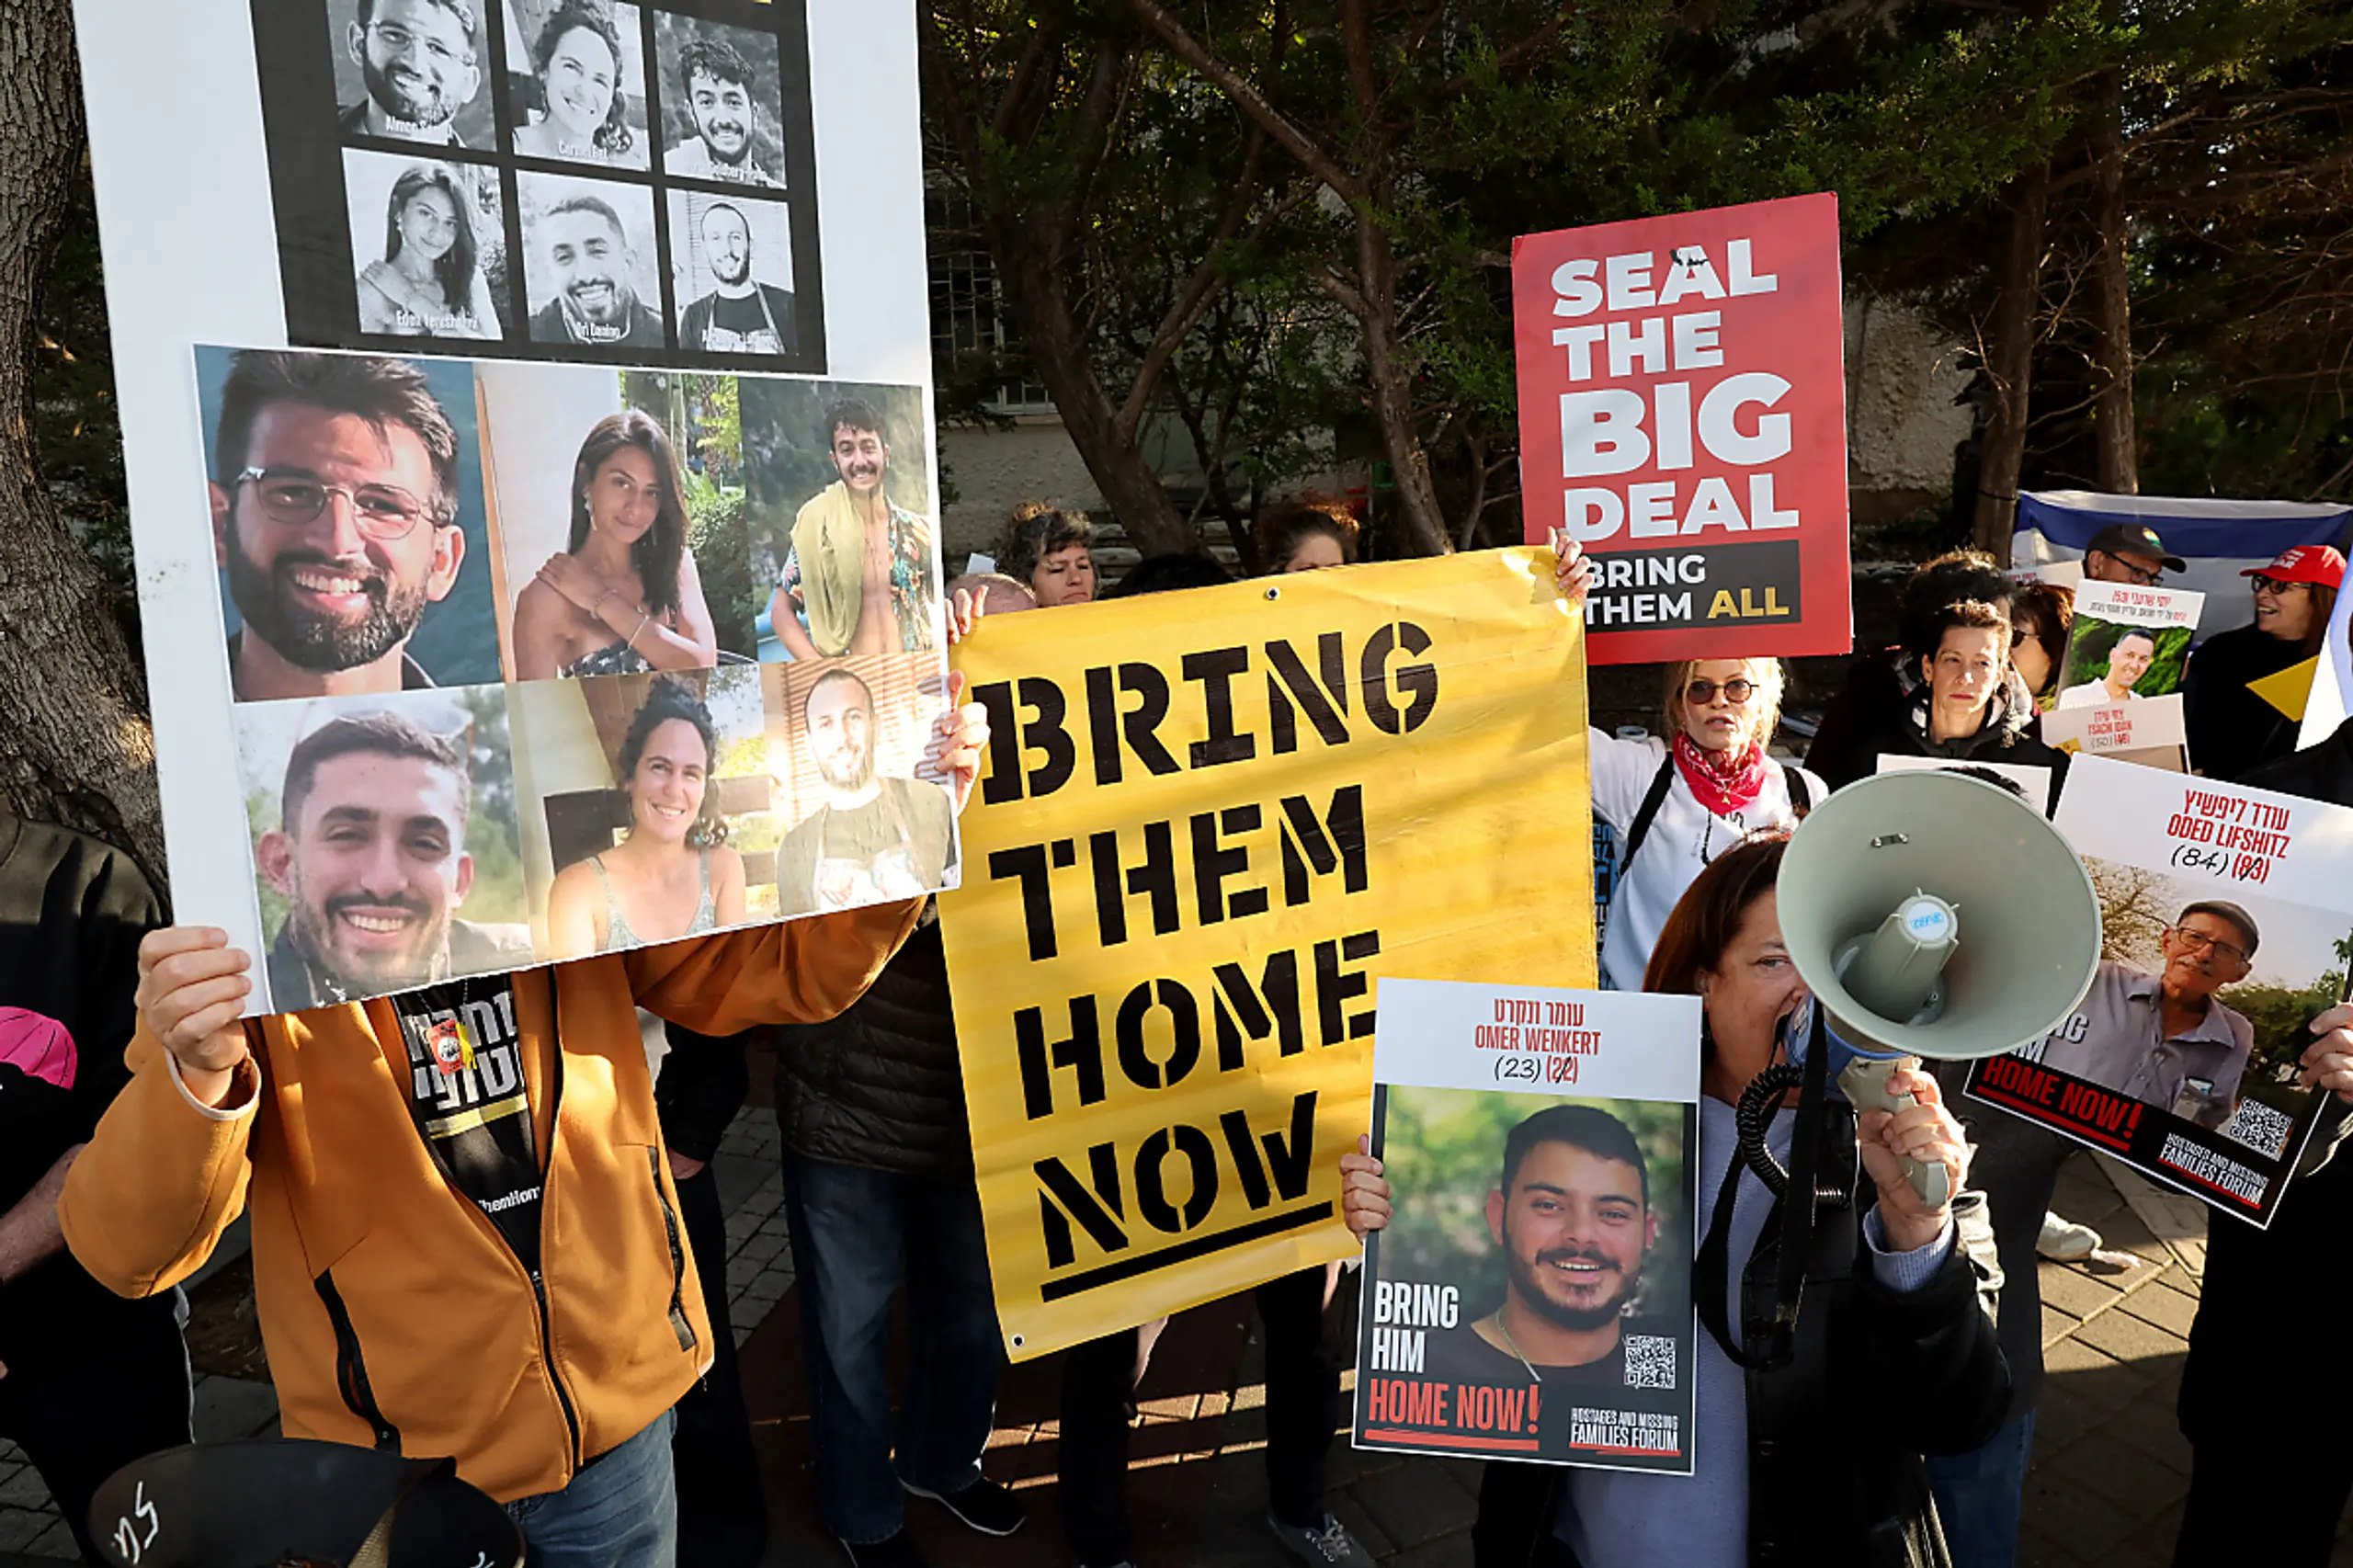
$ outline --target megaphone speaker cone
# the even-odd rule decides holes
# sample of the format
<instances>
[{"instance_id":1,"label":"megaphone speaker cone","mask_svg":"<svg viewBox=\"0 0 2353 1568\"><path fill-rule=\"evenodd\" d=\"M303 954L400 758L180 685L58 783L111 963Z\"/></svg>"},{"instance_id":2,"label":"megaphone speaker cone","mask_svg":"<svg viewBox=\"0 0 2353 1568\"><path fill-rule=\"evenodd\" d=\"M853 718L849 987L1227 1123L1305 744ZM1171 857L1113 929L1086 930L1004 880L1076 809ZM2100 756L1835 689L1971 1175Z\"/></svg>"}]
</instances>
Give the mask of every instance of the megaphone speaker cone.
<instances>
[{"instance_id":1,"label":"megaphone speaker cone","mask_svg":"<svg viewBox=\"0 0 2353 1568\"><path fill-rule=\"evenodd\" d=\"M2037 810L2003 788L1951 771L1911 771L1879 775L1837 790L1813 810L1791 838L1779 872L1777 900L1783 939L1800 975L1840 1031L1857 1043L1930 1059L1967 1060L2001 1054L2039 1040L2073 1014L2092 983L2102 949L2100 906L2081 859ZM1839 970L1839 953L1886 927L1892 915L1921 911L1923 894L1954 915L1949 956L1937 977L1944 998L1931 1018L1886 1017L1850 989ZM1881 1001L1903 991L1866 973L1850 957L1848 972Z\"/></svg>"}]
</instances>

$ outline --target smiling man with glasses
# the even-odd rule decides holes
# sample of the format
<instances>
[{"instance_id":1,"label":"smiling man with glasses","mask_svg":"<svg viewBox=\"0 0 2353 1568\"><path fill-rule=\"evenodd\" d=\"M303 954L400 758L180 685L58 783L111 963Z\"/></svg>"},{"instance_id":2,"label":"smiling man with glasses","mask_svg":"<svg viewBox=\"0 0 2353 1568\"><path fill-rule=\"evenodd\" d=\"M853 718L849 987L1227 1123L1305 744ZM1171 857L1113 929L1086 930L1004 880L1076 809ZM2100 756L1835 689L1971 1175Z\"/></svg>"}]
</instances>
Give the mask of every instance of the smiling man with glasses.
<instances>
[{"instance_id":1,"label":"smiling man with glasses","mask_svg":"<svg viewBox=\"0 0 2353 1568\"><path fill-rule=\"evenodd\" d=\"M345 48L361 71L365 93L358 102L340 108L337 128L344 134L449 145L465 144L454 126L457 115L473 97L482 81L477 51L478 17L467 0L359 0L356 16L346 32Z\"/></svg>"},{"instance_id":2,"label":"smiling man with glasses","mask_svg":"<svg viewBox=\"0 0 2353 1568\"><path fill-rule=\"evenodd\" d=\"M2092 987L2076 1012L2045 1040L2040 1058L2042 1065L2121 1094L2206 1128L2220 1128L2231 1114L2254 1041L2251 1021L2215 997L2216 991L2246 980L2260 939L2256 921L2241 905L2221 901L2203 901L2188 905L2161 937L2162 971L2152 976L2113 961L2103 961Z\"/></svg>"},{"instance_id":3,"label":"smiling man with glasses","mask_svg":"<svg viewBox=\"0 0 2353 1568\"><path fill-rule=\"evenodd\" d=\"M406 651L428 605L447 597L457 581L467 546L457 522L458 437L418 368L407 361L370 357L248 351L236 355L222 391L215 442L216 482L209 485L217 557L243 626L228 642L233 687L238 700L389 692L435 684Z\"/></svg>"}]
</instances>

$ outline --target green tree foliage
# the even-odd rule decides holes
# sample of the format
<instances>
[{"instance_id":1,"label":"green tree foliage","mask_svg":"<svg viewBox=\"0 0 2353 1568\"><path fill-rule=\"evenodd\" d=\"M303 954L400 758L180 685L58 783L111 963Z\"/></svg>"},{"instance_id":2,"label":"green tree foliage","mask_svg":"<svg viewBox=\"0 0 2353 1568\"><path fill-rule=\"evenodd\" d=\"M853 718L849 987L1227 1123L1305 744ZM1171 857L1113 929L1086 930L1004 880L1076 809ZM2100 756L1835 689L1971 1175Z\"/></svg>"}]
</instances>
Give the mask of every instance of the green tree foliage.
<instances>
[{"instance_id":1,"label":"green tree foliage","mask_svg":"<svg viewBox=\"0 0 2353 1568\"><path fill-rule=\"evenodd\" d=\"M1503 1257L1486 1224L1486 1201L1499 1181L1506 1138L1515 1125L1552 1104L1587 1104L1614 1115L1632 1131L1645 1153L1653 1212L1657 1216L1659 1238L1644 1270L1643 1297L1653 1304L1688 1300L1694 1220L1683 1196L1688 1107L1662 1102L1582 1099L1508 1093L1392 1086L1387 1090L1382 1156L1394 1192L1392 1218L1381 1241L1383 1272L1392 1278L1459 1284L1466 1315L1483 1316L1501 1303L1506 1278Z\"/></svg>"}]
</instances>

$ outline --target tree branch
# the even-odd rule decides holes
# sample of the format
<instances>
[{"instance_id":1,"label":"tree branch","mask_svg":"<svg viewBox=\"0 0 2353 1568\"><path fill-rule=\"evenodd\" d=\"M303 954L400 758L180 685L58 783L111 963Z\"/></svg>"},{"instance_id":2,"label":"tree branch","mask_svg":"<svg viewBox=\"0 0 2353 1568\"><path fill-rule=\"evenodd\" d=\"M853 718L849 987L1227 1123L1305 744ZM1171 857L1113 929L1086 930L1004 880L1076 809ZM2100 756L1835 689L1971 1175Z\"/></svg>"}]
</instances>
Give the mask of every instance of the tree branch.
<instances>
[{"instance_id":1,"label":"tree branch","mask_svg":"<svg viewBox=\"0 0 2353 1568\"><path fill-rule=\"evenodd\" d=\"M1312 173L1354 206L1364 199L1363 185L1326 151L1275 108L1257 88L1198 41L1155 0L1126 0L1128 4L1174 53L1217 85L1239 108Z\"/></svg>"}]
</instances>

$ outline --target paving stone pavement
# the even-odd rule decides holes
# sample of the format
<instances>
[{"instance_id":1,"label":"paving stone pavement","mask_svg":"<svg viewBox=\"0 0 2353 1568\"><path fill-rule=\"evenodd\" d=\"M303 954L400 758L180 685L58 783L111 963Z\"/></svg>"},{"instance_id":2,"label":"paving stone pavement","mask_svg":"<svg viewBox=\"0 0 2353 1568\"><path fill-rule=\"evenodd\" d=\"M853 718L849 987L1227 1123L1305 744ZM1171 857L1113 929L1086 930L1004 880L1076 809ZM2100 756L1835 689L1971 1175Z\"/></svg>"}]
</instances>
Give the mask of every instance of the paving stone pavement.
<instances>
[{"instance_id":1,"label":"paving stone pavement","mask_svg":"<svg viewBox=\"0 0 2353 1568\"><path fill-rule=\"evenodd\" d=\"M2171 1408L2204 1264L2205 1207L2088 1153L2063 1172L2054 1208L2101 1231L2110 1249L2132 1256L2130 1268L2041 1264L2047 1378L2025 1498L2020 1568L2160 1568L2169 1561L2190 1462ZM1143 1390L1131 1492L1142 1568L1275 1568L1289 1562L1265 1526L1263 1355L1246 1303L1228 1302L1184 1315L1164 1338ZM751 1108L731 1128L716 1160L727 1221L729 1292L775 1524L770 1568L824 1561L834 1549L814 1523L796 1312L776 1312L793 1287L773 1117ZM1384 1568L1469 1568L1478 1471L1476 1463L1357 1453L1342 1442L1334 1449L1331 1506ZM1007 1541L983 1541L960 1531L931 1508L910 1514L910 1527L941 1568L1020 1568L1063 1562L1053 1483L1056 1366L1051 1360L1013 1369L1006 1377L988 1469L1030 1503L1030 1525ZM30 1568L73 1556L70 1540L44 1489L14 1447L0 1443L0 1568ZM198 1384L199 1437L219 1438L275 1431L276 1400L267 1385L212 1376ZM2353 1568L2353 1516L2347 1516L2332 1568Z\"/></svg>"}]
</instances>

